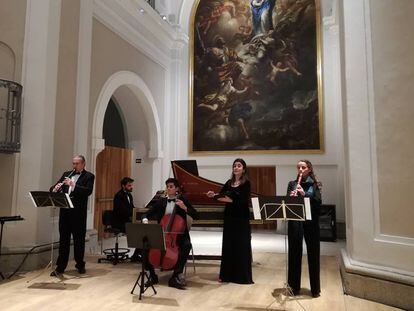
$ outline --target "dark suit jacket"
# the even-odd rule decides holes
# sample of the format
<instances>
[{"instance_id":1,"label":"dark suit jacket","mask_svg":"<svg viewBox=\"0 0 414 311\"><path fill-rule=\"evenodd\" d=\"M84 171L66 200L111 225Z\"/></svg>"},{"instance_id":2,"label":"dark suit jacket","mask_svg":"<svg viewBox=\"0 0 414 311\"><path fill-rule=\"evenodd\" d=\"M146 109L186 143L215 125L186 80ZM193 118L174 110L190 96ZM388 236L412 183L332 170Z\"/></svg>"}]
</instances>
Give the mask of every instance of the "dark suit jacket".
<instances>
[{"instance_id":1,"label":"dark suit jacket","mask_svg":"<svg viewBox=\"0 0 414 311\"><path fill-rule=\"evenodd\" d=\"M87 209L88 196L92 195L95 177L93 174L85 170L83 170L80 175L76 183L74 190L70 193L70 197L73 203L74 207L73 212L86 217ZM72 173L72 171L68 171L63 173L63 174L59 181L50 188L50 191L52 191L56 184L62 182L68 176ZM62 188L64 193L67 193L69 188L66 184ZM59 214L67 213L73 210L65 209L63 211L67 211Z\"/></svg>"},{"instance_id":2,"label":"dark suit jacket","mask_svg":"<svg viewBox=\"0 0 414 311\"><path fill-rule=\"evenodd\" d=\"M113 202L113 210L112 227L116 228L125 233L125 223L131 222L131 219L134 207L133 198L131 194L121 189L115 194ZM129 196L130 201L127 200Z\"/></svg>"},{"instance_id":3,"label":"dark suit jacket","mask_svg":"<svg viewBox=\"0 0 414 311\"><path fill-rule=\"evenodd\" d=\"M144 218L155 220L159 223L164 215L165 213L167 202L167 198L163 197L156 202L149 210L149 211L141 217ZM187 223L187 214L194 219L198 219L198 214L189 201L183 196L179 196L178 198L183 201L187 208L187 213L181 208L177 205L175 206L176 210L176 215L180 215ZM186 225L186 230L185 234L189 237L188 229Z\"/></svg>"}]
</instances>

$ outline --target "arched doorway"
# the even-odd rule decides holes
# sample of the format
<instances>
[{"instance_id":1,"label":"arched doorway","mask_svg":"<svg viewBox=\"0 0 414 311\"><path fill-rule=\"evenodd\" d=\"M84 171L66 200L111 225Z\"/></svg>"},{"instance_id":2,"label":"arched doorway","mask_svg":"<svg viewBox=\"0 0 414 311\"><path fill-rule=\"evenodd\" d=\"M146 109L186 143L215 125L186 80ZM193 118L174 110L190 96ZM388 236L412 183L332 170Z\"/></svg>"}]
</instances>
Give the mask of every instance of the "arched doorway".
<instances>
[{"instance_id":1,"label":"arched doorway","mask_svg":"<svg viewBox=\"0 0 414 311\"><path fill-rule=\"evenodd\" d=\"M95 207L94 228L98 230L98 236L101 237L103 233L103 228L101 216L105 210L112 210L113 195L119 190L119 181L126 176L131 176L131 168L132 150L128 148L126 131L126 127L122 111L116 102L116 98L112 97L109 102L105 113L103 125L103 138L105 142L105 148L96 156L96 172L95 203Z\"/></svg>"},{"instance_id":2,"label":"arched doorway","mask_svg":"<svg viewBox=\"0 0 414 311\"><path fill-rule=\"evenodd\" d=\"M100 93L95 111L92 133L92 167L97 174L95 185L95 199L92 204L92 214L88 224L90 228L94 227L98 229L97 225L100 221L102 209L112 208L112 197L119 188L119 180L127 174L138 182L133 193L135 206L142 206L144 202L148 202L160 185L161 177L161 135L160 124L156 107L151 92L141 78L131 71L121 71L112 75L105 83ZM123 164L117 168L115 174L111 173L111 178L107 180L99 178L98 167L100 161L103 161L103 165L117 161ZM105 116L107 112L111 114L111 110L113 117L118 111L118 120L114 126L118 129L118 136L111 132L105 136ZM106 189L103 208L98 206L98 189ZM99 154L106 149L111 149L112 155L116 154L116 160L107 157L105 153ZM107 140L116 140L110 144L118 146L108 146ZM123 149L114 153L113 148ZM122 145L122 129L125 143ZM107 122L115 122L112 117Z\"/></svg>"}]
</instances>

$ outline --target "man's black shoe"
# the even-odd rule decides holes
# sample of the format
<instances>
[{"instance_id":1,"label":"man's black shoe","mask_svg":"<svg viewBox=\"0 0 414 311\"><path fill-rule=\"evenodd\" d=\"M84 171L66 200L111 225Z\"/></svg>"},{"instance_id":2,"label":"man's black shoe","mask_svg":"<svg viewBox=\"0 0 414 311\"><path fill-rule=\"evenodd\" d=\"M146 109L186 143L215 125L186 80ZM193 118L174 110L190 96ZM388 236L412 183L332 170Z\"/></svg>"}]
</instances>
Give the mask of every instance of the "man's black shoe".
<instances>
[{"instance_id":1,"label":"man's black shoe","mask_svg":"<svg viewBox=\"0 0 414 311\"><path fill-rule=\"evenodd\" d=\"M320 297L320 292L312 292L312 296L313 298L317 298Z\"/></svg>"},{"instance_id":2,"label":"man's black shoe","mask_svg":"<svg viewBox=\"0 0 414 311\"><path fill-rule=\"evenodd\" d=\"M182 284L182 282L177 278L179 277L171 277L168 283L169 287L173 287L181 290L184 290L185 288L184 284Z\"/></svg>"},{"instance_id":3,"label":"man's black shoe","mask_svg":"<svg viewBox=\"0 0 414 311\"><path fill-rule=\"evenodd\" d=\"M79 274L85 274L86 272L86 271L85 267L81 267L83 268L78 268L77 270Z\"/></svg>"},{"instance_id":4,"label":"man's black shoe","mask_svg":"<svg viewBox=\"0 0 414 311\"><path fill-rule=\"evenodd\" d=\"M55 270L51 272L50 275L52 277L59 277L57 278L61 277L63 272L62 273L57 270Z\"/></svg>"},{"instance_id":5,"label":"man's black shoe","mask_svg":"<svg viewBox=\"0 0 414 311\"><path fill-rule=\"evenodd\" d=\"M183 274L179 274L177 277L179 281L184 287L187 286L186 280Z\"/></svg>"}]
</instances>

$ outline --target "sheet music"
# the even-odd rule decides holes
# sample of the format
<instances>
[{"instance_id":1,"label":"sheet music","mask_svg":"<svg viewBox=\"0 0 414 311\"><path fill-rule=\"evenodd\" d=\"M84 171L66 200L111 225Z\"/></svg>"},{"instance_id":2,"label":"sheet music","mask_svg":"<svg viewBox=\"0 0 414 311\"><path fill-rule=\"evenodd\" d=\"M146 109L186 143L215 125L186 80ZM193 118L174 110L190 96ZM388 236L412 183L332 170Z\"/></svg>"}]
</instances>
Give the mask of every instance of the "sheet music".
<instances>
[{"instance_id":1,"label":"sheet music","mask_svg":"<svg viewBox=\"0 0 414 311\"><path fill-rule=\"evenodd\" d=\"M253 211L254 219L257 220L261 220L260 206L259 202L259 198L257 197L252 197L251 199Z\"/></svg>"},{"instance_id":2,"label":"sheet music","mask_svg":"<svg viewBox=\"0 0 414 311\"><path fill-rule=\"evenodd\" d=\"M311 218L310 209L310 202L308 198L299 197L281 196L262 196L258 197L251 198L252 207L255 220L278 220L280 219L285 220L304 221ZM308 206L305 208L305 202L307 201Z\"/></svg>"},{"instance_id":3,"label":"sheet music","mask_svg":"<svg viewBox=\"0 0 414 311\"><path fill-rule=\"evenodd\" d=\"M309 197L305 197L304 199L305 207L305 212L306 220L312 220L311 214L311 210L310 199Z\"/></svg>"}]
</instances>

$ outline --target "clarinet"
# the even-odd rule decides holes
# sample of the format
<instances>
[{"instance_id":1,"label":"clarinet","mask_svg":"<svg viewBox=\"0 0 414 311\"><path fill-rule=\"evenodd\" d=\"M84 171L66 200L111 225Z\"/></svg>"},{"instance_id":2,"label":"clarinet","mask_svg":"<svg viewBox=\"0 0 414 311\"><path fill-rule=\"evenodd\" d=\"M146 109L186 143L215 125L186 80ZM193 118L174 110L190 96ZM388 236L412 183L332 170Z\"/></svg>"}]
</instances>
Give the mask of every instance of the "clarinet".
<instances>
[{"instance_id":1,"label":"clarinet","mask_svg":"<svg viewBox=\"0 0 414 311\"><path fill-rule=\"evenodd\" d=\"M77 170L73 169L68 176L64 177L66 178L70 178L76 171ZM62 181L62 184L58 190L55 192L59 192L59 193L63 191L63 185L64 185Z\"/></svg>"}]
</instances>

